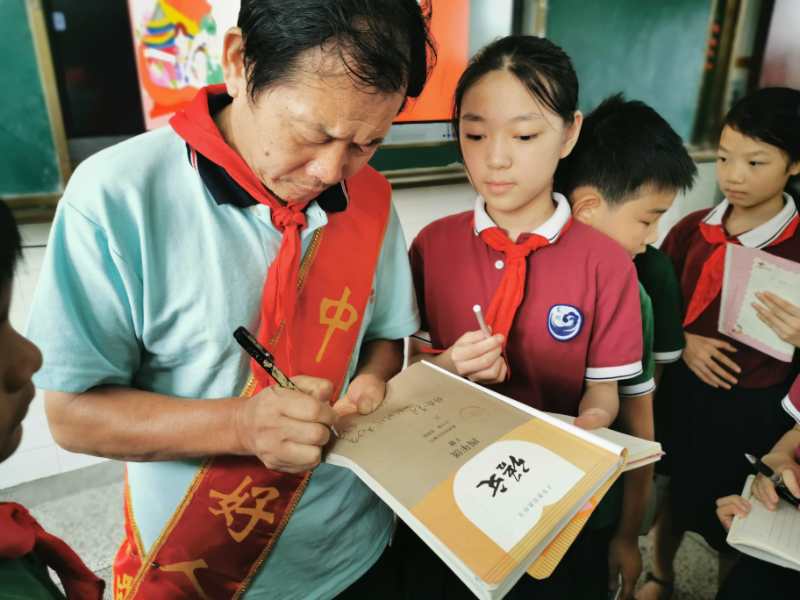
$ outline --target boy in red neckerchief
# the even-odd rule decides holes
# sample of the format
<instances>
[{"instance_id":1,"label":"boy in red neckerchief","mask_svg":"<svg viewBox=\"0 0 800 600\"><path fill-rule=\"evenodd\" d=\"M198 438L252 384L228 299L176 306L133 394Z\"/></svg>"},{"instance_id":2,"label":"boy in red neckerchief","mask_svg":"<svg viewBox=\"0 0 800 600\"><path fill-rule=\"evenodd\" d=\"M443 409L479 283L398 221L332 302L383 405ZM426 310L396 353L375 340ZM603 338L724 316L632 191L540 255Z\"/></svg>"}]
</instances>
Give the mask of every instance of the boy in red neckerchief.
<instances>
[{"instance_id":1,"label":"boy in red neckerchief","mask_svg":"<svg viewBox=\"0 0 800 600\"><path fill-rule=\"evenodd\" d=\"M46 532L21 504L0 501L0 598L50 599L65 597L48 576L47 567L52 569L58 574L68 599L90 600L102 598L104 583L91 572L74 552L60 539ZM34 396L34 387L30 377L41 367L42 358L38 348L14 329L9 321L12 281L14 265L21 252L21 240L12 215L6 204L0 200L0 462L8 458L18 448L22 433L21 423Z\"/></svg>"}]
</instances>

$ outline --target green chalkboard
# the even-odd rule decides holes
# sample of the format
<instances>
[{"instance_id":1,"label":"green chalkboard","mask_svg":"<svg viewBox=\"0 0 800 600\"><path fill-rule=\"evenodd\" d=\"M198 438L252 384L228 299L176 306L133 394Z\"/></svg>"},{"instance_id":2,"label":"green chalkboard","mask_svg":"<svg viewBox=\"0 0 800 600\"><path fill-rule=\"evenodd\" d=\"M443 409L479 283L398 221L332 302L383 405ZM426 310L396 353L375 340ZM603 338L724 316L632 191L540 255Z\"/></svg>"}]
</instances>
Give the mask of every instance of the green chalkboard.
<instances>
[{"instance_id":1,"label":"green chalkboard","mask_svg":"<svg viewBox=\"0 0 800 600\"><path fill-rule=\"evenodd\" d=\"M61 191L63 180L59 164L59 155L52 130L41 76L34 45L34 38L28 16L25 0L0 0L0 54L3 58L2 65L2 77L5 84L0 106L0 197L6 197L53 194Z\"/></svg>"},{"instance_id":2,"label":"green chalkboard","mask_svg":"<svg viewBox=\"0 0 800 600\"><path fill-rule=\"evenodd\" d=\"M658 111L688 143L692 134L699 103L712 5L711 0L618 0L601 2L581 0L550 0L547 16L547 37L560 46L571 56L579 78L581 111L589 111L610 94L621 91L630 99L642 100Z\"/></svg>"}]
</instances>

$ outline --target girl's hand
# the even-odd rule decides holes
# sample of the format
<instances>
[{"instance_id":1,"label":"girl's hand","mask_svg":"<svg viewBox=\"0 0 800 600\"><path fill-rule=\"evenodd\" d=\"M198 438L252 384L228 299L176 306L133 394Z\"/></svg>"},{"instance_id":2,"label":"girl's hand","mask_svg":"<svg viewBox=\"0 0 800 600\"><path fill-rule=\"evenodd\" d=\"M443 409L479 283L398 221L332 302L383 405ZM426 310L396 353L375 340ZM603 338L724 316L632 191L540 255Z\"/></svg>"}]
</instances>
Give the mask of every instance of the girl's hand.
<instances>
[{"instance_id":1,"label":"girl's hand","mask_svg":"<svg viewBox=\"0 0 800 600\"><path fill-rule=\"evenodd\" d=\"M800 308L770 292L760 292L755 295L763 304L753 303L753 306L757 312L760 319L770 327L780 338L796 347L800 347Z\"/></svg>"},{"instance_id":2,"label":"girl's hand","mask_svg":"<svg viewBox=\"0 0 800 600\"><path fill-rule=\"evenodd\" d=\"M751 505L746 499L738 495L732 495L726 497L720 498L716 500L717 507L716 512L719 519L723 526L726 530L730 529L735 516L743 517L750 513Z\"/></svg>"},{"instance_id":3,"label":"girl's hand","mask_svg":"<svg viewBox=\"0 0 800 600\"><path fill-rule=\"evenodd\" d=\"M795 461L793 456L782 452L773 452L763 457L762 461L782 477L785 485L794 496L800 498L800 466ZM754 495L768 510L773 511L777 509L779 500L774 484L766 477L759 474L753 483L752 490Z\"/></svg>"},{"instance_id":4,"label":"girl's hand","mask_svg":"<svg viewBox=\"0 0 800 600\"><path fill-rule=\"evenodd\" d=\"M503 344L503 335L497 334L487 338L481 330L464 333L448 351L457 373L462 376L478 383L493 384L505 381L508 374L508 367L502 354Z\"/></svg>"},{"instance_id":5,"label":"girl's hand","mask_svg":"<svg viewBox=\"0 0 800 600\"><path fill-rule=\"evenodd\" d=\"M386 382L377 376L368 373L356 375L350 383L346 395L338 400L332 407L340 417L358 413L363 415L371 413L380 406L384 399L386 391Z\"/></svg>"},{"instance_id":6,"label":"girl's hand","mask_svg":"<svg viewBox=\"0 0 800 600\"><path fill-rule=\"evenodd\" d=\"M722 351L736 352L736 348L727 342L718 339L692 334L685 332L686 345L682 355L683 360L694 374L705 383L715 388L722 388L728 390L738 382L737 378L733 373L741 373L741 368Z\"/></svg>"}]
</instances>

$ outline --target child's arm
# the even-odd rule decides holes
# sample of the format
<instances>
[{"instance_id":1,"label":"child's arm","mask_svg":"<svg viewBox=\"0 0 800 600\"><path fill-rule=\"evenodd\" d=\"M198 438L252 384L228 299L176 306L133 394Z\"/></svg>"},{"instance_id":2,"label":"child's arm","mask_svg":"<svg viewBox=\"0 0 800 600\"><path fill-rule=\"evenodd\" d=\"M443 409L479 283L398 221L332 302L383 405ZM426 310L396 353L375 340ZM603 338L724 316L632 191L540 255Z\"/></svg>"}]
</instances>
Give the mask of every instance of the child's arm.
<instances>
[{"instance_id":1,"label":"child's arm","mask_svg":"<svg viewBox=\"0 0 800 600\"><path fill-rule=\"evenodd\" d=\"M642 562L638 544L638 538L651 490L654 465L648 465L628 472L623 475L623 501L621 519L609 547L609 575L615 579L618 572L622 573L622 598L632 597L634 587L642 569ZM620 421L623 432L643 439L654 440L654 434L652 392L642 396L624 399L620 406Z\"/></svg>"},{"instance_id":2,"label":"child's arm","mask_svg":"<svg viewBox=\"0 0 800 600\"><path fill-rule=\"evenodd\" d=\"M396 374L400 372L403 362L403 340L393 340L377 339L363 343L356 373L349 385L346 394L336 403L334 408L340 415L354 413L367 414L373 411L380 405L384 398L386 389L386 381Z\"/></svg>"},{"instance_id":3,"label":"child's arm","mask_svg":"<svg viewBox=\"0 0 800 600\"><path fill-rule=\"evenodd\" d=\"M578 416L575 421L575 425L585 429L592 429L610 426L616 418L619 408L619 398L617 381L587 381L585 390L579 405Z\"/></svg>"},{"instance_id":4,"label":"child's arm","mask_svg":"<svg viewBox=\"0 0 800 600\"><path fill-rule=\"evenodd\" d=\"M796 452L800 444L800 425L797 425L783 436L767 455L763 457L762 461L773 469L777 473L781 475L786 486L793 495L800 498L800 466L796 458ZM762 475L758 475L753 483L752 490L755 496L759 500L770 510L775 510L778 505L779 499L772 482Z\"/></svg>"},{"instance_id":5,"label":"child's arm","mask_svg":"<svg viewBox=\"0 0 800 600\"><path fill-rule=\"evenodd\" d=\"M417 336L410 338L409 349L409 365L424 359L453 373L469 379L478 383L489 384L505 381L508 374L508 369L502 353L503 341L503 335L497 334L487 338L483 332L478 330L465 333L449 348L439 354L433 354L423 351L431 346L421 341L416 337L427 337L426 332L419 332Z\"/></svg>"}]
</instances>

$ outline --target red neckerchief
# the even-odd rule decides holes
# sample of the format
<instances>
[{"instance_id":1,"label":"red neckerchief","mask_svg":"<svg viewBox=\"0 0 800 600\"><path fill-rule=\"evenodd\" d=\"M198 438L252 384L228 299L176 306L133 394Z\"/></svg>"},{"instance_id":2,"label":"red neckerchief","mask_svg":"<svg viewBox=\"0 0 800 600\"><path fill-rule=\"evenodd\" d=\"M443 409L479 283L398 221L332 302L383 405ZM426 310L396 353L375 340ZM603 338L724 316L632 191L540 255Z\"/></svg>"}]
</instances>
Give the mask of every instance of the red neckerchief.
<instances>
[{"instance_id":1,"label":"red neckerchief","mask_svg":"<svg viewBox=\"0 0 800 600\"><path fill-rule=\"evenodd\" d=\"M225 84L203 87L187 107L173 116L169 122L172 127L193 149L224 169L234 180L258 202L269 207L273 224L283 235L278 254L270 266L263 289L260 313L260 323L257 337L265 346L269 346L269 341L278 331L282 322L292 322L296 301L296 287L302 250L300 232L307 224L304 211L308 203L284 205L270 192L238 153L226 143L209 111L208 104L209 96L226 93ZM252 371L263 387L271 383L264 370L254 366ZM289 375L293 375L290 363L286 368ZM285 336L287 348L291 348L291 341Z\"/></svg>"},{"instance_id":2,"label":"red neckerchief","mask_svg":"<svg viewBox=\"0 0 800 600\"><path fill-rule=\"evenodd\" d=\"M524 294L527 272L527 256L537 250L550 244L549 239L537 234L532 234L522 243L514 243L503 230L498 227L489 227L480 232L480 236L483 242L493 249L504 254L506 271L489 305L486 315L486 321L491 327L493 333L501 333L504 337L504 346L507 342L508 335ZM570 218L560 232L560 236L568 229L571 224Z\"/></svg>"},{"instance_id":3,"label":"red neckerchief","mask_svg":"<svg viewBox=\"0 0 800 600\"><path fill-rule=\"evenodd\" d=\"M45 565L53 569L59 576L68 599L85 600L102 599L105 585L104 581L94 575L71 548L59 538L46 532L24 507L16 503L2 502L0 508L0 558L9 559L16 559L32 553Z\"/></svg>"},{"instance_id":4,"label":"red neckerchief","mask_svg":"<svg viewBox=\"0 0 800 600\"><path fill-rule=\"evenodd\" d=\"M706 242L715 247L708 259L704 262L701 273L689 303L683 323L684 327L695 321L713 301L721 291L724 272L725 251L726 243L740 244L737 237L729 237L721 224L716 225L700 222L699 227L701 233ZM788 225L778 237L764 247L774 246L792 237L797 229L800 219L796 214Z\"/></svg>"}]
</instances>

